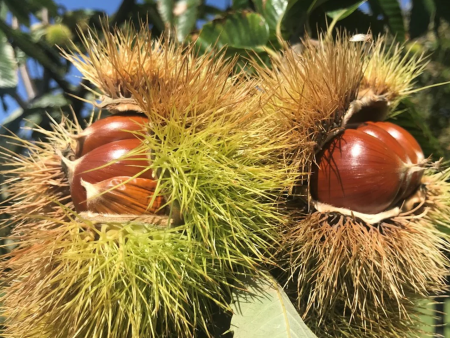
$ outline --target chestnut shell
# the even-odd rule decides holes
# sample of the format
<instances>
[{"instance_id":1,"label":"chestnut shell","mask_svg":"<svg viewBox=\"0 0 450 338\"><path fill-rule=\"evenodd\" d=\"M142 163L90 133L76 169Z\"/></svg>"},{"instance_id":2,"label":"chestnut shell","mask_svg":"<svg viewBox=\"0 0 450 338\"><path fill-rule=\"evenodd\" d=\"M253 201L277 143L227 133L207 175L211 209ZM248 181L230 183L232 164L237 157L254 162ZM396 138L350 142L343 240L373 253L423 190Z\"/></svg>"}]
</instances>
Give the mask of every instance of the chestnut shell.
<instances>
[{"instance_id":1,"label":"chestnut shell","mask_svg":"<svg viewBox=\"0 0 450 338\"><path fill-rule=\"evenodd\" d=\"M104 214L130 214L134 215L149 214L155 214L165 212L161 208L164 202L163 196L156 196L153 202L153 196L157 185L157 181L139 177L137 178L123 177L116 177L94 184L84 183L87 193L87 209L92 212Z\"/></svg>"},{"instance_id":2,"label":"chestnut shell","mask_svg":"<svg viewBox=\"0 0 450 338\"><path fill-rule=\"evenodd\" d=\"M141 178L153 180L152 171L147 169L149 160L147 156L142 154L137 154L121 159L124 156L141 145L141 140L135 138L133 139L128 139L111 142L96 148L77 160L73 176L71 187L71 195L75 207L78 212L87 211L86 196L86 189L81 185L81 180L93 184L109 179L120 176L132 177L137 175Z\"/></svg>"},{"instance_id":3,"label":"chestnut shell","mask_svg":"<svg viewBox=\"0 0 450 338\"><path fill-rule=\"evenodd\" d=\"M86 154L94 149L106 144L116 141L126 139L135 139L136 135L132 132L141 132L145 130L145 126L148 122L148 118L142 115L134 115L113 115L97 121L87 128L76 137L78 143L75 153L76 159Z\"/></svg>"},{"instance_id":4,"label":"chestnut shell","mask_svg":"<svg viewBox=\"0 0 450 338\"><path fill-rule=\"evenodd\" d=\"M316 162L312 169L310 187L311 195L316 200L334 206L368 214L376 214L386 210L400 203L417 189L420 184L422 170L418 171L411 169L423 160L424 156L416 140L405 129L386 122L370 122L359 125L356 129L348 129L325 145L323 149L316 156Z\"/></svg>"}]
</instances>

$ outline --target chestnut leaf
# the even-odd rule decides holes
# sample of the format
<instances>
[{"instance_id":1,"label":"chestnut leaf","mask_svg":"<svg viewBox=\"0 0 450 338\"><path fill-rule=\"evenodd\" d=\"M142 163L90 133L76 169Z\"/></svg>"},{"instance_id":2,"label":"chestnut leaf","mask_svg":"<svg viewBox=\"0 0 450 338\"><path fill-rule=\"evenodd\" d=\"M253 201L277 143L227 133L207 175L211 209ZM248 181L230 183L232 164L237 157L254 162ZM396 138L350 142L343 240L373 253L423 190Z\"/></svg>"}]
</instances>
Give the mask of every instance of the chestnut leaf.
<instances>
[{"instance_id":1,"label":"chestnut leaf","mask_svg":"<svg viewBox=\"0 0 450 338\"><path fill-rule=\"evenodd\" d=\"M230 330L234 332L234 338L258 338L262 337L279 338L317 338L311 330L305 324L288 297L282 288L274 278L267 274L265 278L253 279L248 277L241 279L243 291L234 291L231 307L234 313L231 320L231 326Z\"/></svg>"}]
</instances>

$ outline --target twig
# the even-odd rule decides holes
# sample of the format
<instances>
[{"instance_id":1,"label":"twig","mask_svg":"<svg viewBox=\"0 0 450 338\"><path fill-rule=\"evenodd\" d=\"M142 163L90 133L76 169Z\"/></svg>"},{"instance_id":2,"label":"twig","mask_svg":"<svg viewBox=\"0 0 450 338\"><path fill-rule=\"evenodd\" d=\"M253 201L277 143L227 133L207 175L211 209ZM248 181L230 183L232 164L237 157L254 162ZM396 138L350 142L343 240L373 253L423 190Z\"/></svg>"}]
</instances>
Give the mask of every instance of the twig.
<instances>
[{"instance_id":1,"label":"twig","mask_svg":"<svg viewBox=\"0 0 450 338\"><path fill-rule=\"evenodd\" d=\"M36 91L35 89L28 70L26 63L19 66L19 73L22 79L25 88L27 93L28 99L29 100L33 99L36 95ZM12 28L17 29L19 29L19 23L16 17L12 17Z\"/></svg>"}]
</instances>

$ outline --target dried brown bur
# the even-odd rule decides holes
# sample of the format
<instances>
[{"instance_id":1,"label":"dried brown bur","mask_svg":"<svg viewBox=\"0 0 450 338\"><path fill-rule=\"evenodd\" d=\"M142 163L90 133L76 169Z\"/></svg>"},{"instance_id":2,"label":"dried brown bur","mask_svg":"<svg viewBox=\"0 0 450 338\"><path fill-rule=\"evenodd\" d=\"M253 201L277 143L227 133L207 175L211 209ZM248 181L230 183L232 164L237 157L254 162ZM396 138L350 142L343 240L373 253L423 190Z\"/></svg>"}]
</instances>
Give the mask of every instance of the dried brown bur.
<instances>
[{"instance_id":1,"label":"dried brown bur","mask_svg":"<svg viewBox=\"0 0 450 338\"><path fill-rule=\"evenodd\" d=\"M6 222L12 222L18 230L25 232L29 230L26 226L22 228L34 215L44 215L49 218L61 220L66 218L66 214L63 208L72 208L73 204L70 197L69 183L61 166L60 156L55 152L55 148L66 149L73 143L69 134L79 129L78 125L64 118L58 125L54 120L53 129L49 131L37 126L32 130L42 135L43 141L26 141L15 135L6 136L11 142L19 147L17 152L12 152L4 148L1 153L4 169L2 173L6 178L2 187L9 196L2 207L1 212L9 215ZM42 221L39 226L47 224L51 227L51 222Z\"/></svg>"},{"instance_id":2,"label":"dried brown bur","mask_svg":"<svg viewBox=\"0 0 450 338\"><path fill-rule=\"evenodd\" d=\"M415 336L421 323L415 315L414 302L433 294L438 294L446 289L445 280L449 263L442 251L450 249L445 235L436 229L436 223L448 226L450 185L446 182L450 172L437 173L420 161L408 164L400 167L417 166L421 172L426 169L425 176L409 188L401 187L404 177L414 178L415 169L398 178L400 183L385 206L374 211L358 212L347 207L338 207L319 201L314 201L311 195L311 177L300 177L293 192L304 192L297 200L297 209L292 211L290 224L284 228L284 242L281 246L279 263L289 272L285 277L289 294L291 294L299 312L318 337L364 337L375 338ZM255 64L262 79L261 87L268 96L263 108L274 115L280 127L300 141L295 152L288 151L292 165L300 172L314 172L317 154L349 128L354 122L379 121L388 116L400 98L410 94L413 80L424 67L423 59L402 55L402 47L395 45L388 49L382 38L364 43L351 41L347 34L340 34L335 41L320 38L318 43L305 39L301 56L287 48L280 59L273 59L273 71ZM368 195L386 182L364 186L365 192L360 198L362 205ZM351 166L355 165L349 156L338 159ZM355 147L351 151L355 154L363 149ZM355 180L363 173L354 172ZM381 151L380 158L387 152Z\"/></svg>"},{"instance_id":3,"label":"dried brown bur","mask_svg":"<svg viewBox=\"0 0 450 338\"><path fill-rule=\"evenodd\" d=\"M86 79L94 85L100 92L87 88L97 96L98 101L87 101L98 108L107 110L112 113L119 113L129 111L145 113L145 108L133 99L133 92L159 86L163 83L169 83L176 81L180 64L190 62L189 57L184 57L182 52L175 52L176 48L181 51L184 47L175 43L171 43L167 40L151 39L151 33L144 24L139 31L132 29L124 30L116 29L111 33L106 24L101 27L104 39L100 39L98 34L91 31L86 36L82 33L81 38L88 52L87 56L74 44L72 52L62 51L63 56L77 67Z\"/></svg>"},{"instance_id":4,"label":"dried brown bur","mask_svg":"<svg viewBox=\"0 0 450 338\"><path fill-rule=\"evenodd\" d=\"M296 301L298 308L308 324L318 332L340 336L339 332L351 332L356 335L364 332L364 337L394 337L400 332L406 337L414 336L421 324L416 316L415 301L443 292L446 288L445 278L448 274L448 261L443 251L450 249L449 245L442 234L435 226L436 219L448 218L449 211L448 198L450 187L445 181L450 175L450 170L444 174L438 173L427 177L428 183L406 201L403 211L396 210L392 215L385 214L383 219L361 219L357 213L347 214L337 211L314 212L307 216L294 216L292 223L286 230L284 247L290 248L285 254L284 258L290 260L287 266L290 270L289 287L297 291Z\"/></svg>"}]
</instances>

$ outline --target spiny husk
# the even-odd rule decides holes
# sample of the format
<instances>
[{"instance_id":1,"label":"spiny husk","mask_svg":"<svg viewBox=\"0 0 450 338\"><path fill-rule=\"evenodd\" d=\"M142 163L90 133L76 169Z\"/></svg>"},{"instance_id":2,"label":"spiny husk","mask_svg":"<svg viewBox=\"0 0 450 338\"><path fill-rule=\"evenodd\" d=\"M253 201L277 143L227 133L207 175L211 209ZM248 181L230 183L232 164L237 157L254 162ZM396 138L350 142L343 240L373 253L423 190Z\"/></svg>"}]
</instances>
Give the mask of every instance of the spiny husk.
<instances>
[{"instance_id":1,"label":"spiny husk","mask_svg":"<svg viewBox=\"0 0 450 338\"><path fill-rule=\"evenodd\" d=\"M450 223L450 205L448 197L450 190L450 184L446 181L450 175L450 169L445 172L427 176L425 205L414 213L401 215L381 222L375 226L368 226L358 219L333 213L325 214L317 212L306 216L302 216L286 230L284 247L290 248L285 257L287 266L290 271L290 287L295 289L298 309L307 321L315 326L319 336L346 337L359 330L364 337L414 337L419 323L417 317L411 314L418 299L441 293L446 289L445 278L448 274L449 263L445 254L450 248L447 237L436 228L436 223L448 227Z\"/></svg>"},{"instance_id":2,"label":"spiny husk","mask_svg":"<svg viewBox=\"0 0 450 338\"><path fill-rule=\"evenodd\" d=\"M118 222L114 237L110 240L97 225L91 227L88 220L55 223L53 231L41 232L37 221L26 226L37 230L27 235L15 234L20 240L20 248L12 252L12 259L3 266L8 280L5 297L8 332L13 336L26 332L27 337L43 336L54 337L192 337L196 326L211 334L209 324L212 311L207 302L226 308L227 283L233 284L237 273L257 274L262 264L273 264L273 248L280 239L278 225L285 221L278 208L280 191L293 184L293 170L284 164L286 149L290 149L292 140L286 133L281 133L270 114L259 110L260 93L257 89L257 82L246 80L242 73L228 79L234 64L211 54L199 57L187 53L192 47L182 51L169 44L158 47L158 53L151 54L140 48L136 69L145 68L147 58L158 57L161 75L172 70L177 76L172 78L139 71L134 78L117 71L122 92L115 94L125 96L130 94L139 110L149 116L148 130L138 136L143 139L142 145L126 155L133 157L139 153L147 155L149 160L142 160L142 170L153 170L158 183L154 196L164 196L169 210L181 215L182 224L165 230L149 230L136 236L126 223ZM95 62L84 60L90 73L101 72L101 63L120 66L110 54L93 43ZM156 231L168 231L170 235L162 250L152 251L159 242L153 235ZM136 44L150 48L150 38L145 44L138 35ZM169 60L178 59L173 66ZM94 233L93 239L85 233Z\"/></svg>"},{"instance_id":3,"label":"spiny husk","mask_svg":"<svg viewBox=\"0 0 450 338\"><path fill-rule=\"evenodd\" d=\"M289 185L293 185L293 170L283 162L285 153L292 145L292 138L286 133L280 133L274 118L259 109L260 93L257 81L248 80L243 72L231 76L237 60L226 60L222 53L196 56L193 45L178 49L171 43L159 43L157 52L140 48L140 55L136 59L136 68L145 70L148 63L157 64L160 76L155 76L153 72L145 71L136 73L133 82L126 76L122 78L121 87L129 93L141 111L149 118L148 131L139 136L145 138L142 148L128 155L133 156L139 152L150 155L151 162L147 168L155 172L159 182L155 195L163 194L174 214L180 212L184 222L190 230L188 236L204 242L207 247L221 257L239 255L248 262L249 268L253 267L256 261L265 261L271 244L277 241L278 235L277 226L283 220L277 209L278 195ZM153 48L147 31L136 34L136 44ZM105 60L116 58L98 46L94 58ZM112 35L110 45L120 46L121 39ZM96 69L102 67L87 58L84 63ZM226 248L226 252L219 252L216 248ZM96 46L95 38L91 38L91 45ZM228 245L216 245L219 241Z\"/></svg>"},{"instance_id":4,"label":"spiny husk","mask_svg":"<svg viewBox=\"0 0 450 338\"><path fill-rule=\"evenodd\" d=\"M420 75L426 66L425 58L421 55L413 54L405 50L405 46L398 43L387 46L386 37L380 36L377 40L373 42L367 47L367 51L364 55L364 76L360 86L357 99L352 102L344 117L344 126L348 123L359 123L367 121L381 121L387 118L389 114L401 99L412 92L413 83L414 79Z\"/></svg>"},{"instance_id":5,"label":"spiny husk","mask_svg":"<svg viewBox=\"0 0 450 338\"><path fill-rule=\"evenodd\" d=\"M65 118L58 125L54 120L53 129L49 131L36 126L33 130L41 135L44 139L37 141L29 141L22 139L15 135L6 136L12 144L19 146L19 153L14 153L6 148L2 149L1 156L4 168L1 172L6 178L3 187L11 198L4 202L0 212L9 215L8 223L12 221L16 227L20 227L27 222L28 217L32 215L43 214L56 219L64 219L64 213L61 209L59 203L68 207L72 206L70 195L69 183L61 167L60 155L55 152L56 149L66 150L73 142L69 134L79 129L78 125ZM22 231L31 230L26 225Z\"/></svg>"},{"instance_id":6,"label":"spiny husk","mask_svg":"<svg viewBox=\"0 0 450 338\"><path fill-rule=\"evenodd\" d=\"M184 119L180 119L178 110L174 110L172 116L167 119L165 124L154 124L143 145L137 152L150 153L151 161L149 166L156 174L159 183L155 193L164 195L168 205L177 208L186 227L187 236L203 242L207 249L221 257L225 265L234 265L234 257L240 257L250 270L262 262L266 263L270 261L272 244L278 242L279 236L278 227L284 220L278 209L279 195L289 185L293 184L293 171L286 167L282 158L285 142L283 135L279 138L271 132L271 119L262 117L258 122L246 123L244 119L234 119L232 115L239 111L228 112L219 110L209 115L208 120L202 118L195 122L186 115Z\"/></svg>"},{"instance_id":7,"label":"spiny husk","mask_svg":"<svg viewBox=\"0 0 450 338\"><path fill-rule=\"evenodd\" d=\"M5 336L29 338L34 337L64 338L81 337L97 338L104 337L112 338L165 337L193 337L197 330L212 331L210 314L215 306L227 310L226 300L229 296L228 279L232 273L224 270L203 244L186 237L180 229L154 228L151 224L115 223L93 224L89 221L69 214L67 222L55 221L53 229L42 230L37 219L35 229L12 253L10 259L2 264L7 281L2 300L2 313L6 318ZM234 257L237 269L241 257Z\"/></svg>"},{"instance_id":8,"label":"spiny husk","mask_svg":"<svg viewBox=\"0 0 450 338\"><path fill-rule=\"evenodd\" d=\"M299 195L292 203L291 221L285 229L279 262L287 271L285 282L301 314L319 337L402 337L415 336L418 323L413 310L415 300L444 291L448 262L443 252L450 249L445 236L435 228L436 219L443 219L442 224L448 224L448 185L445 181L448 172L427 185L427 200L423 215L418 210L371 226L356 218L335 213L320 213L312 209L308 191L309 177L297 182L302 186L291 190ZM326 142L343 130L365 96L371 96L369 101L389 102L410 91L411 80L420 72L422 65L420 60L407 61L397 48L392 55L381 40L370 45L350 42L348 36L340 34L335 42L321 38L317 44L305 39L301 55L287 48L282 58L273 60L273 70L258 67L266 97L263 109L278 115L281 128L301 141L294 154L297 167L306 172L310 171L316 154Z\"/></svg>"},{"instance_id":9,"label":"spiny husk","mask_svg":"<svg viewBox=\"0 0 450 338\"><path fill-rule=\"evenodd\" d=\"M303 43L304 47L302 54L298 54L292 49L286 49L281 58L272 60L274 69L269 69L254 63L262 81L261 86L266 93L268 98L264 106L265 111L276 112L281 128L290 132L299 142L296 156L300 166L305 171L310 171L309 167L313 160L312 156L329 138L333 130L339 130L350 103L357 98L359 86L363 76L363 63L364 49L362 45L350 42L347 35L337 36L337 41L328 41L321 39L318 44L307 39Z\"/></svg>"},{"instance_id":10,"label":"spiny husk","mask_svg":"<svg viewBox=\"0 0 450 338\"><path fill-rule=\"evenodd\" d=\"M337 338L335 337L346 338L357 338L361 337L368 338L379 338L383 337L390 338L418 338L431 337L431 334L424 332L424 328L427 324L422 322L416 303L416 298L413 297L409 302L405 302L404 306L408 313L408 317L403 316L396 308L387 308L382 311L371 311L368 317L364 318L364 325L357 321L362 318L353 319L345 307L340 308L336 307L336 312L330 312L321 324L320 324L312 317L306 317L305 322L318 337ZM344 304L346 300L338 300L337 303ZM369 307L374 304L368 304Z\"/></svg>"},{"instance_id":11,"label":"spiny husk","mask_svg":"<svg viewBox=\"0 0 450 338\"><path fill-rule=\"evenodd\" d=\"M405 50L405 45L397 43L388 44L385 37L379 37L372 45L365 58L364 77L361 88L366 90L369 89L376 95L383 96L393 105L412 90L414 83L414 79L418 77L422 72L427 64L423 55L411 54L409 50Z\"/></svg>"},{"instance_id":12,"label":"spiny husk","mask_svg":"<svg viewBox=\"0 0 450 338\"><path fill-rule=\"evenodd\" d=\"M164 55L154 53L155 57L159 57L161 73L166 74L173 72L174 77L163 76L156 78L151 74L143 72L139 75L144 85L136 87L130 82L124 83L139 107L139 111L144 113L154 124L166 124L168 119L179 119L185 121L187 128L192 123L198 127L207 128L210 120L224 114L224 122L228 125L234 124L236 128L239 123L244 126L260 114L255 96L259 97L258 85L257 81L249 81L243 71L233 74L238 59L225 59L225 53L213 52L198 56L193 43L185 48L175 48L172 42L166 42L167 48ZM140 62L143 68L147 60L144 55ZM171 60L178 60L174 65Z\"/></svg>"},{"instance_id":13,"label":"spiny husk","mask_svg":"<svg viewBox=\"0 0 450 338\"><path fill-rule=\"evenodd\" d=\"M99 107L114 111L140 111L131 94L130 88L136 90L144 88L155 88L164 87L177 77L180 64L187 61L189 57L185 57L186 48L175 43L170 43L163 38L157 39L152 39L148 27L143 23L138 31L131 24L124 29L116 29L110 33L108 23L104 22L102 26L103 40L95 31L90 30L86 33L81 33L81 39L88 53L86 56L78 47L73 46L73 52L63 52L63 56L75 65L87 80L97 87L101 94L100 103L90 102Z\"/></svg>"}]
</instances>

